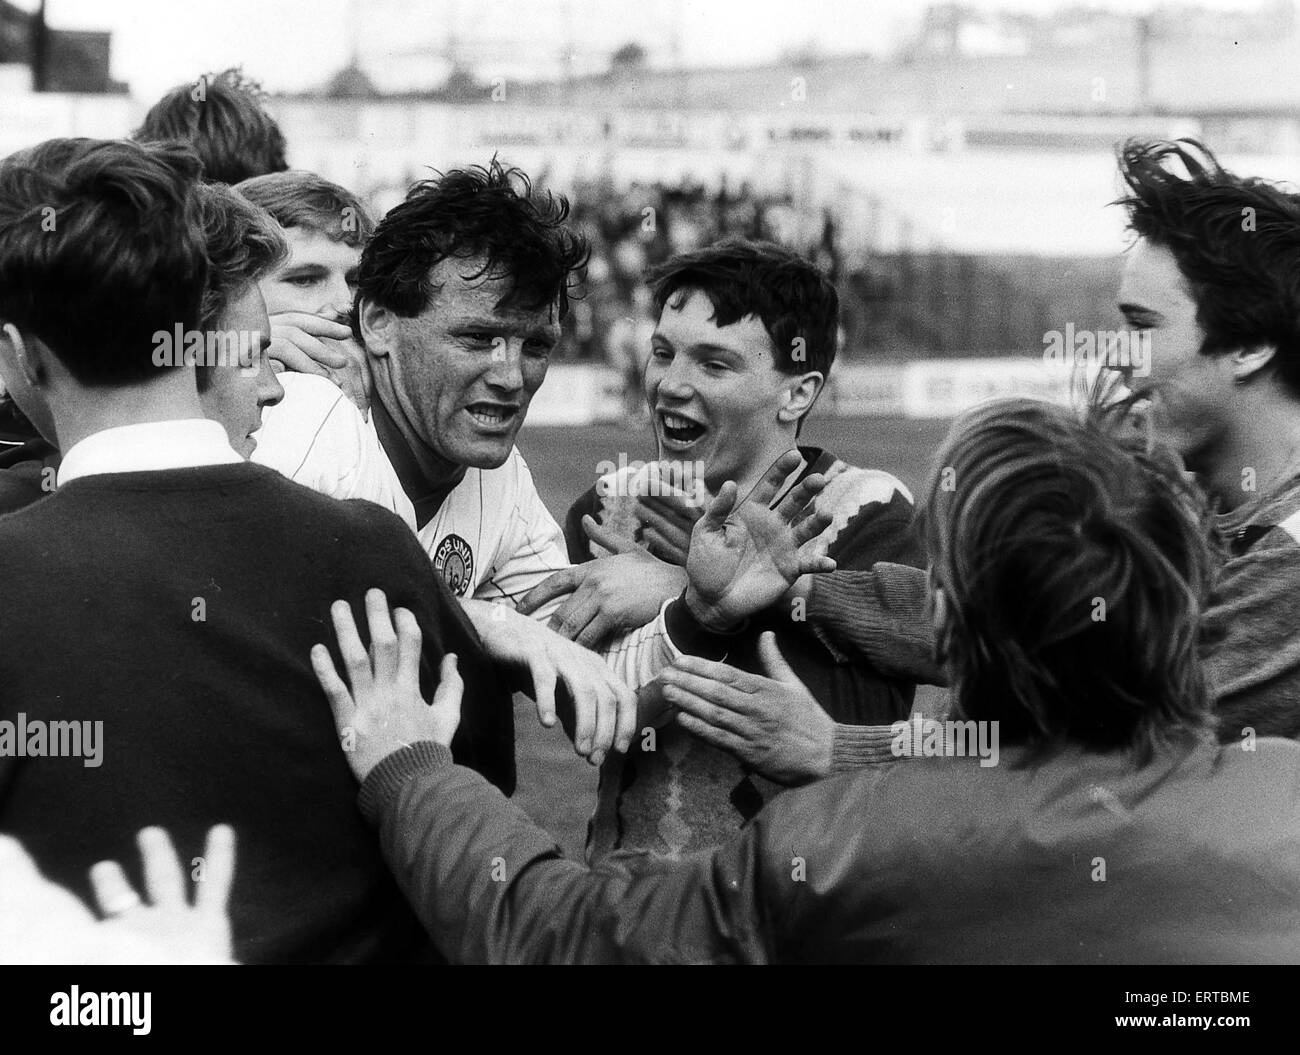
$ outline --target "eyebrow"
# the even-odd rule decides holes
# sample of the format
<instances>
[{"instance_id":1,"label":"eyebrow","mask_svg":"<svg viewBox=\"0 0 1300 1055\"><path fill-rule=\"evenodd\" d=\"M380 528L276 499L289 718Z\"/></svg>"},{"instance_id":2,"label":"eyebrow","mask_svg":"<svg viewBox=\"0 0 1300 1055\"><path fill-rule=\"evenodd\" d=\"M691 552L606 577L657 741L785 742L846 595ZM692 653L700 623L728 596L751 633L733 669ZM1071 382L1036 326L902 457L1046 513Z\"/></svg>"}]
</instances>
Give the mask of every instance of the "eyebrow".
<instances>
[{"instance_id":1,"label":"eyebrow","mask_svg":"<svg viewBox=\"0 0 1300 1055\"><path fill-rule=\"evenodd\" d=\"M709 342L690 344L687 349L691 354L724 355L740 360L746 359L745 353L726 345ZM676 347L670 339L656 330L652 335L651 342L658 342L672 348Z\"/></svg>"},{"instance_id":2,"label":"eyebrow","mask_svg":"<svg viewBox=\"0 0 1300 1055\"><path fill-rule=\"evenodd\" d=\"M1166 320L1164 315L1158 311L1139 305L1126 302L1118 304L1118 309L1128 322L1141 321L1156 324L1163 324Z\"/></svg>"},{"instance_id":3,"label":"eyebrow","mask_svg":"<svg viewBox=\"0 0 1300 1055\"><path fill-rule=\"evenodd\" d=\"M465 330L469 329L496 332L514 331L515 327L509 320L496 317L483 317L470 316L453 319L449 324L448 328L452 330ZM543 324L529 328L525 331L527 336L550 339L554 339L556 335L554 328Z\"/></svg>"},{"instance_id":4,"label":"eyebrow","mask_svg":"<svg viewBox=\"0 0 1300 1055\"><path fill-rule=\"evenodd\" d=\"M328 268L316 263L304 262L302 263L290 264L284 268L282 274L305 274L309 273L324 274L328 274Z\"/></svg>"}]
</instances>

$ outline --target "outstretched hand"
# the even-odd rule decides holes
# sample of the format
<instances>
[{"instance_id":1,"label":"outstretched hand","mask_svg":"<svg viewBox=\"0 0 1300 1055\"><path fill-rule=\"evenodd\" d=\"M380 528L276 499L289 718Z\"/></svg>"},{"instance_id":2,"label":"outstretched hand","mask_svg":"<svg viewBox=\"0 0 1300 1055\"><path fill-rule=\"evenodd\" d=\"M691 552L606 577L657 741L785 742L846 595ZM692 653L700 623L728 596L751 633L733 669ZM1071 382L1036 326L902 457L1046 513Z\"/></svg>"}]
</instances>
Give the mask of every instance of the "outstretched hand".
<instances>
[{"instance_id":1,"label":"outstretched hand","mask_svg":"<svg viewBox=\"0 0 1300 1055\"><path fill-rule=\"evenodd\" d=\"M832 522L829 514L815 510L813 500L826 487L826 477L813 473L798 483L774 509L769 506L783 483L801 462L797 451L788 451L771 466L747 499L741 502L735 482L725 483L693 530L687 564L689 583L684 600L694 617L708 629L724 631L776 602L801 575L835 570L835 561L826 555L823 534Z\"/></svg>"},{"instance_id":2,"label":"outstretched hand","mask_svg":"<svg viewBox=\"0 0 1300 1055\"><path fill-rule=\"evenodd\" d=\"M431 706L422 698L419 682L422 635L414 613L399 607L392 618L385 593L374 588L366 593L366 610L371 643L369 654L360 641L350 604L338 600L330 609L348 682L342 679L326 646L317 643L311 651L312 666L331 707L340 740L354 774L362 781L386 755L420 741L433 741L449 747L459 724L463 685L452 652L443 657L439 683Z\"/></svg>"},{"instance_id":3,"label":"outstretched hand","mask_svg":"<svg viewBox=\"0 0 1300 1055\"><path fill-rule=\"evenodd\" d=\"M782 656L771 631L760 636L758 653L767 677L748 673L724 664L685 655L661 675L664 701L678 709L677 722L688 731L716 747L726 751L767 778L785 785L799 785L828 775L831 769L835 724Z\"/></svg>"},{"instance_id":4,"label":"outstretched hand","mask_svg":"<svg viewBox=\"0 0 1300 1055\"><path fill-rule=\"evenodd\" d=\"M235 867L235 836L230 826L218 825L209 830L202 859L194 864L195 893L192 906L187 889L186 872L166 831L157 827L144 828L136 835L141 854L148 903L136 892L117 861L100 861L89 870L96 905L105 917L105 935L119 930L125 939L142 939L173 963L227 964L234 962L228 905Z\"/></svg>"}]
</instances>

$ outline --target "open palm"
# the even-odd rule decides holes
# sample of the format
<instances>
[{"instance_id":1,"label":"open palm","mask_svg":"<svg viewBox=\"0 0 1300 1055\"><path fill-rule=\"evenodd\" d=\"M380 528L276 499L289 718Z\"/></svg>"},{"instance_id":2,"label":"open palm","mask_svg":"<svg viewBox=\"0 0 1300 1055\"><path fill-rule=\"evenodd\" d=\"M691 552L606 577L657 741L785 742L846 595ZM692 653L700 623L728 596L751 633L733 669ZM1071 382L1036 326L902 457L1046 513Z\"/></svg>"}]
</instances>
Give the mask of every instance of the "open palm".
<instances>
[{"instance_id":1,"label":"open palm","mask_svg":"<svg viewBox=\"0 0 1300 1055\"><path fill-rule=\"evenodd\" d=\"M828 482L821 474L811 474L794 487L774 509L770 505L783 481L799 466L799 453L790 450L773 464L747 499L740 502L736 483L727 481L693 530L687 561L689 584L685 600L696 619L711 629L724 630L776 602L800 575L835 570L835 561L825 555L825 542L821 537L831 522L828 514L814 510L812 502Z\"/></svg>"}]
</instances>

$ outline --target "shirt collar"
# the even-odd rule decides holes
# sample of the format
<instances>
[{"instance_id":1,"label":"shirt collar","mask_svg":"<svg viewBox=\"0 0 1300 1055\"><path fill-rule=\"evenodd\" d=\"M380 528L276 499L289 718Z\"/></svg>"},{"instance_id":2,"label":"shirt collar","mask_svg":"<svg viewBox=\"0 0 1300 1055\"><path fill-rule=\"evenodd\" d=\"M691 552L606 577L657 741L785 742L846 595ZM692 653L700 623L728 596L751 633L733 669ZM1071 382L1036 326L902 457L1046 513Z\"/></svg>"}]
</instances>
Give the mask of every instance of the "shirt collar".
<instances>
[{"instance_id":1,"label":"shirt collar","mask_svg":"<svg viewBox=\"0 0 1300 1055\"><path fill-rule=\"evenodd\" d=\"M224 427L217 422L205 419L184 419L134 424L110 428L91 434L75 444L64 454L56 482L61 486L80 477L102 474L150 471L239 463L244 460L231 447Z\"/></svg>"}]
</instances>

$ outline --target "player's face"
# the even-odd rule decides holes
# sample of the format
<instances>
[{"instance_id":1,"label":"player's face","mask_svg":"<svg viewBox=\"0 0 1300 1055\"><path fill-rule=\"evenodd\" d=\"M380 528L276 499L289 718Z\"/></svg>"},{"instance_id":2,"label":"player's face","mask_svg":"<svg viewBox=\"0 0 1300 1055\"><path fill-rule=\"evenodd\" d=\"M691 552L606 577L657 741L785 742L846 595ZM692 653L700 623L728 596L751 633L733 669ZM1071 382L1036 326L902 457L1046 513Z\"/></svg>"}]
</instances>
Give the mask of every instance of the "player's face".
<instances>
[{"instance_id":1,"label":"player's face","mask_svg":"<svg viewBox=\"0 0 1300 1055\"><path fill-rule=\"evenodd\" d=\"M1128 252L1118 300L1129 330L1150 332L1150 371L1147 377L1128 377L1130 390L1150 400L1150 416L1158 438L1180 452L1190 469L1196 469L1199 455L1217 439L1223 428L1233 385L1226 356L1201 354L1200 349L1206 336L1196 319L1196 304L1171 251L1140 239Z\"/></svg>"},{"instance_id":2,"label":"player's face","mask_svg":"<svg viewBox=\"0 0 1300 1055\"><path fill-rule=\"evenodd\" d=\"M350 312L356 286L357 270L361 253L360 249L332 239L319 231L294 226L283 231L289 247L289 255L286 262L261 281L261 287L269 313L297 311L329 317Z\"/></svg>"},{"instance_id":3,"label":"player's face","mask_svg":"<svg viewBox=\"0 0 1300 1055\"><path fill-rule=\"evenodd\" d=\"M771 339L759 318L750 315L722 328L716 324L712 302L700 291L670 296L652 337L652 348L645 374L645 386L660 457L672 461L704 462L707 486L714 492L726 480L748 481L768 466L754 464L755 459L764 459L778 440L778 412L791 379L774 368Z\"/></svg>"},{"instance_id":4,"label":"player's face","mask_svg":"<svg viewBox=\"0 0 1300 1055\"><path fill-rule=\"evenodd\" d=\"M257 284L251 282L243 292L232 298L218 320L217 328L226 332L234 331L252 344L240 344L241 350L250 348L252 357L250 365L222 365L211 367L208 372L210 383L200 397L205 416L225 426L232 448L244 458L250 457L257 445L253 435L261 426L263 407L277 403L284 397L284 391L270 366L267 351L270 341L270 325L265 303Z\"/></svg>"},{"instance_id":5,"label":"player's face","mask_svg":"<svg viewBox=\"0 0 1300 1055\"><path fill-rule=\"evenodd\" d=\"M483 468L497 468L507 460L531 400L545 378L550 355L560 340L561 328L555 308L504 308L499 304L511 287L506 277L465 278L483 270L483 259L442 260L429 274L434 293L429 306L415 318L390 318L391 337L381 338L382 349L368 338L376 373L387 377L376 386L391 391L407 421L429 448L452 464Z\"/></svg>"}]
</instances>

